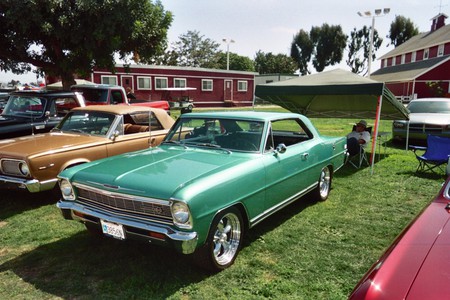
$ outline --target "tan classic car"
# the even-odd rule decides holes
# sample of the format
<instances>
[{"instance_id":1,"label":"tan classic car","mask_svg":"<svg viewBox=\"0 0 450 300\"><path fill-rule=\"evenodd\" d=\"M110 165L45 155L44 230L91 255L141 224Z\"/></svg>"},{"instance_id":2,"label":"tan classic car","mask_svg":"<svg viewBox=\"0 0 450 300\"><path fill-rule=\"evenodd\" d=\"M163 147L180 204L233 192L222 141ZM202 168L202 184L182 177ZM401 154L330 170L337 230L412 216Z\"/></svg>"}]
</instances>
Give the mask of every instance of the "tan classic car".
<instances>
[{"instance_id":1,"label":"tan classic car","mask_svg":"<svg viewBox=\"0 0 450 300\"><path fill-rule=\"evenodd\" d=\"M13 188L26 189L30 192L39 192L53 189L57 182L56 176L63 170L72 166L123 153L147 148L158 145L167 133L174 121L164 110L146 107L134 106L91 106L80 108L75 108L49 133L33 135L11 139L0 140L0 188Z\"/></svg>"}]
</instances>

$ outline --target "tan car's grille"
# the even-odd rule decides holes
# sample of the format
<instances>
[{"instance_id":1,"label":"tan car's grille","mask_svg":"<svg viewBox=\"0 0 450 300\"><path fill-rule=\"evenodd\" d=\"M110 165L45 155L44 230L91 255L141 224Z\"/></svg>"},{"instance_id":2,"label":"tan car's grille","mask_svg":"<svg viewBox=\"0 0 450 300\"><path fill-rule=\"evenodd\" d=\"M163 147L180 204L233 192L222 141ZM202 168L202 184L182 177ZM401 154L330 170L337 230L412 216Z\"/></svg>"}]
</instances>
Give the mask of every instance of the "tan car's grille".
<instances>
[{"instance_id":1,"label":"tan car's grille","mask_svg":"<svg viewBox=\"0 0 450 300\"><path fill-rule=\"evenodd\" d=\"M23 161L17 160L6 159L2 159L1 162L1 172L6 175L16 176L25 177L20 171L20 164L24 163Z\"/></svg>"},{"instance_id":2,"label":"tan car's grille","mask_svg":"<svg viewBox=\"0 0 450 300\"><path fill-rule=\"evenodd\" d=\"M95 205L111 209L117 213L126 213L137 214L141 216L147 216L151 217L162 218L163 220L172 222L172 217L170 207L168 204L158 203L149 199L120 194L118 193L111 193L96 189L91 189L84 186L77 186L78 196L77 201L89 205Z\"/></svg>"}]
</instances>

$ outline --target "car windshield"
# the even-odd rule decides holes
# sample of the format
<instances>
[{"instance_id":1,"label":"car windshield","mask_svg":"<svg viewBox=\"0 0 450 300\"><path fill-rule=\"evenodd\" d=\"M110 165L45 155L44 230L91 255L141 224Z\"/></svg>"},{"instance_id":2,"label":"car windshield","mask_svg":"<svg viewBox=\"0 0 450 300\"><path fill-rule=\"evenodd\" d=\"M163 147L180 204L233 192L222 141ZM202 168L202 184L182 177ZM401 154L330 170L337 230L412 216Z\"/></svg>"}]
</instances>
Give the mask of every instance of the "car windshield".
<instances>
[{"instance_id":1,"label":"car windshield","mask_svg":"<svg viewBox=\"0 0 450 300\"><path fill-rule=\"evenodd\" d=\"M103 104L107 103L108 97L108 90L104 89L94 89L84 88L86 89L80 88L75 88L74 91L78 91L78 92L82 93L83 96L86 102L92 103Z\"/></svg>"},{"instance_id":2,"label":"car windshield","mask_svg":"<svg viewBox=\"0 0 450 300\"><path fill-rule=\"evenodd\" d=\"M78 133L82 133L91 135L106 136L110 130L113 124L115 118L115 114L103 113L105 112L85 111L72 111L55 127L54 131L74 132Z\"/></svg>"},{"instance_id":3,"label":"car windshield","mask_svg":"<svg viewBox=\"0 0 450 300\"><path fill-rule=\"evenodd\" d=\"M408 105L408 109L409 109L411 113L450 113L450 101L413 101Z\"/></svg>"},{"instance_id":4,"label":"car windshield","mask_svg":"<svg viewBox=\"0 0 450 300\"><path fill-rule=\"evenodd\" d=\"M4 115L19 117L30 117L28 118L41 117L44 113L45 108L47 99L41 98L35 96L19 95L11 95L2 113Z\"/></svg>"},{"instance_id":5,"label":"car windshield","mask_svg":"<svg viewBox=\"0 0 450 300\"><path fill-rule=\"evenodd\" d=\"M166 137L165 143L179 143L186 146L192 146L214 148L236 151L253 152L259 151L261 143L264 123L262 122L216 118L180 118L176 124Z\"/></svg>"}]
</instances>

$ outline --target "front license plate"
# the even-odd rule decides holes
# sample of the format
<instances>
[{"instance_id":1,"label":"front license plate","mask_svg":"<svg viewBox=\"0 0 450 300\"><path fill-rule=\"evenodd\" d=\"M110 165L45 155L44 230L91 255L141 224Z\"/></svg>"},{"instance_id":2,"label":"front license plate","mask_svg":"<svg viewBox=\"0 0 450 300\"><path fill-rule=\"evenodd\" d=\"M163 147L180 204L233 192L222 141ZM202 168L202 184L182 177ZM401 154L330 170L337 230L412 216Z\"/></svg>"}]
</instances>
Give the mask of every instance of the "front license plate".
<instances>
[{"instance_id":1,"label":"front license plate","mask_svg":"<svg viewBox=\"0 0 450 300\"><path fill-rule=\"evenodd\" d=\"M122 239L121 240L125 239L125 235L123 227L121 224L117 224L109 222L103 220L99 220L101 221L102 231L105 235L111 236L118 239Z\"/></svg>"}]
</instances>

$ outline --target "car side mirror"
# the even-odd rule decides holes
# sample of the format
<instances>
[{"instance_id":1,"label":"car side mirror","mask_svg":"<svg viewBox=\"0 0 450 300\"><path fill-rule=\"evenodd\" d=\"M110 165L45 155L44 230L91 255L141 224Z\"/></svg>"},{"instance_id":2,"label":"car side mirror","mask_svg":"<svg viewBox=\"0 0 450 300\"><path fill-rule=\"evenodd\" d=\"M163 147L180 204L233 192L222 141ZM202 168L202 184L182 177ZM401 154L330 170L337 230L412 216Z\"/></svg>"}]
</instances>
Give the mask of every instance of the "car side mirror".
<instances>
[{"instance_id":1,"label":"car side mirror","mask_svg":"<svg viewBox=\"0 0 450 300\"><path fill-rule=\"evenodd\" d=\"M278 144L275 150L274 149L274 153L277 155L278 154L282 154L286 152L287 148L285 144L283 143L279 143L281 144Z\"/></svg>"},{"instance_id":2,"label":"car side mirror","mask_svg":"<svg viewBox=\"0 0 450 300\"><path fill-rule=\"evenodd\" d=\"M114 141L120 134L120 131L119 130L115 130L111 136L110 139Z\"/></svg>"}]
</instances>

